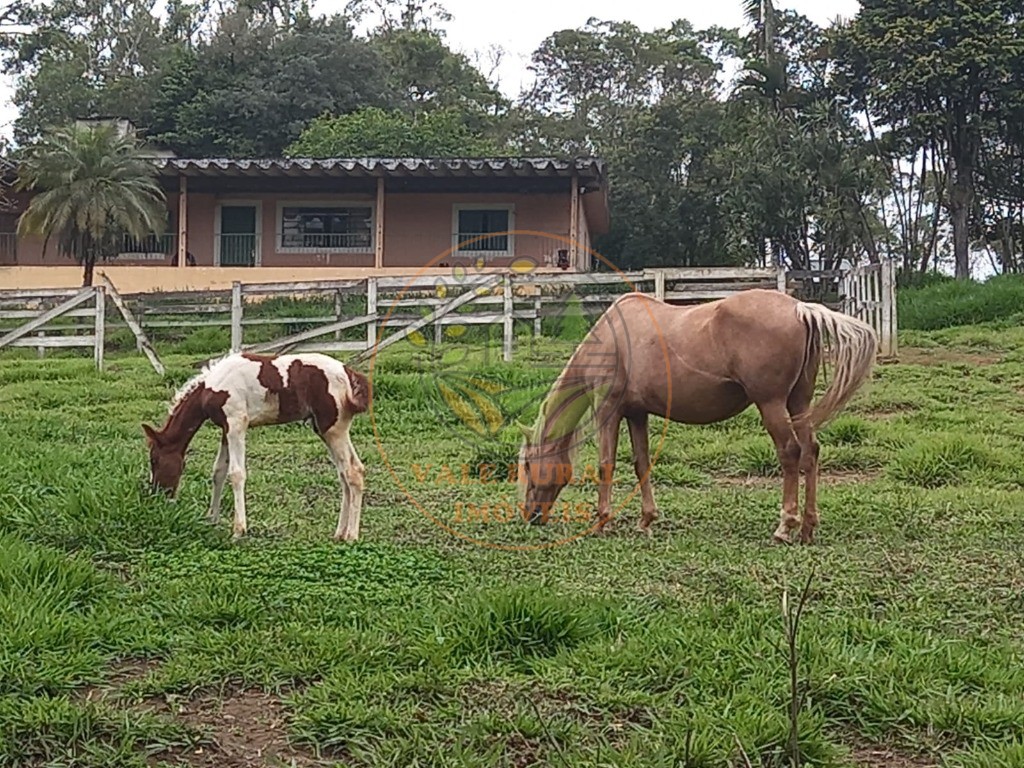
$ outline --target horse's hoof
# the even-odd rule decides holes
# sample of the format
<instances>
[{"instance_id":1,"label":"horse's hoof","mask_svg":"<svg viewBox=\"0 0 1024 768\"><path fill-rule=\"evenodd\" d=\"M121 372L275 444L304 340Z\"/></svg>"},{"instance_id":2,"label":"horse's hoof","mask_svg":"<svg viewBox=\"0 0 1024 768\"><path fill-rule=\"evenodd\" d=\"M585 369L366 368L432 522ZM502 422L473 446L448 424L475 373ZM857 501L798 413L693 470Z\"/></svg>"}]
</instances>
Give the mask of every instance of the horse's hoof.
<instances>
[{"instance_id":1,"label":"horse's hoof","mask_svg":"<svg viewBox=\"0 0 1024 768\"><path fill-rule=\"evenodd\" d=\"M774 534L771 539L769 543L774 546L790 546L792 543L791 539L786 535Z\"/></svg>"}]
</instances>

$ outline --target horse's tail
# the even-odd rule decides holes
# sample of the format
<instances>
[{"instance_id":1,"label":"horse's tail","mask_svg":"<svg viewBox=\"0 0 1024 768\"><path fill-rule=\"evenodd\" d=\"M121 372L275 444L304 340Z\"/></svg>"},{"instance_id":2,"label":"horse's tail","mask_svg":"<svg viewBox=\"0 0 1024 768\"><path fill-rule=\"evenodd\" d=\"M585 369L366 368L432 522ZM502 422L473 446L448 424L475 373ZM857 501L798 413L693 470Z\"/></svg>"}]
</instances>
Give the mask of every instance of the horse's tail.
<instances>
[{"instance_id":1,"label":"horse's tail","mask_svg":"<svg viewBox=\"0 0 1024 768\"><path fill-rule=\"evenodd\" d=\"M878 335L872 326L853 316L834 311L820 304L802 302L797 305L797 315L807 328L808 332L805 350L805 367L815 358L821 358L824 341L832 351L833 374L832 381L818 402L798 418L808 421L814 430L825 424L839 412L872 375L878 348Z\"/></svg>"},{"instance_id":2,"label":"horse's tail","mask_svg":"<svg viewBox=\"0 0 1024 768\"><path fill-rule=\"evenodd\" d=\"M359 371L346 365L345 370L348 380L347 405L351 413L356 414L364 413L368 410L372 395L371 384L368 377Z\"/></svg>"}]
</instances>

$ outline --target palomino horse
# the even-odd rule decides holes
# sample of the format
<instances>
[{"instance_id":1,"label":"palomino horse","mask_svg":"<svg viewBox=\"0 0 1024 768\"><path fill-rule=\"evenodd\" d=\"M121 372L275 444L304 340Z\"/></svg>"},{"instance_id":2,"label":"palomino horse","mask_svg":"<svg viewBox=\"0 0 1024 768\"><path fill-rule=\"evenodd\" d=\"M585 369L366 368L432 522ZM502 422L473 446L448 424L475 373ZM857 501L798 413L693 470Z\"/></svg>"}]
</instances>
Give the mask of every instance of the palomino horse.
<instances>
[{"instance_id":1,"label":"palomino horse","mask_svg":"<svg viewBox=\"0 0 1024 768\"><path fill-rule=\"evenodd\" d=\"M641 530L647 533L658 514L650 482L651 462L648 438L648 414L687 424L707 424L731 419L754 403L773 442L783 471L782 515L773 539L789 543L791 531L800 525L800 541L811 543L819 519L816 494L819 448L814 432L838 412L872 375L878 338L873 328L859 319L770 290L748 290L720 300L689 307L674 306L636 292L620 297L604 312L571 357L545 399L534 427L520 426L524 433L518 472L524 514L531 523L545 522L557 497L572 476L573 449L580 440L582 416L592 411L596 422L600 472L596 528L601 529L610 518L612 482L621 419L627 420L642 503ZM817 404L811 405L824 342L831 347L834 368L832 381ZM805 506L802 521L797 507L800 471L805 474Z\"/></svg>"},{"instance_id":2,"label":"palomino horse","mask_svg":"<svg viewBox=\"0 0 1024 768\"><path fill-rule=\"evenodd\" d=\"M353 541L358 539L365 470L351 443L349 432L353 417L369 408L370 388L367 377L329 356L318 354L283 355L274 357L235 353L216 361L184 385L174 397L166 424L160 432L143 423L150 453L151 488L175 495L184 469L186 449L200 426L208 420L222 429L222 439L213 470L209 520L215 524L219 519L222 493L226 477L231 483L234 499L233 535L237 540L247 531L245 496L245 443L247 428L308 420L326 445L336 467L343 495L334 539Z\"/></svg>"}]
</instances>

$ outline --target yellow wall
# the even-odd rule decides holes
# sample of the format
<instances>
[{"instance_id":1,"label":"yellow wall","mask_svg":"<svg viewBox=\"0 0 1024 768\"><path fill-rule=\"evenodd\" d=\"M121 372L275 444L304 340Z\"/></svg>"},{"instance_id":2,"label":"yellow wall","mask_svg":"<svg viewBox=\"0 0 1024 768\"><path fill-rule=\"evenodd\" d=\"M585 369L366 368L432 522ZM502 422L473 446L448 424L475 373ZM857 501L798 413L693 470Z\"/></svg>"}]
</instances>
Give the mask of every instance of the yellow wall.
<instances>
[{"instance_id":1,"label":"yellow wall","mask_svg":"<svg viewBox=\"0 0 1024 768\"><path fill-rule=\"evenodd\" d=\"M376 270L370 268L286 267L245 268L126 266L97 265L95 281L98 285L100 272L106 273L119 292L126 294L159 291L216 290L230 289L233 281L240 281L244 283L314 281L364 278L369 276L392 277L436 275L441 276L451 275L451 268L417 269L408 267ZM11 289L75 288L81 286L82 270L80 266L0 266L0 290ZM557 272L561 270L546 268L537 268L536 273ZM479 270L486 272L505 272L508 267Z\"/></svg>"}]
</instances>

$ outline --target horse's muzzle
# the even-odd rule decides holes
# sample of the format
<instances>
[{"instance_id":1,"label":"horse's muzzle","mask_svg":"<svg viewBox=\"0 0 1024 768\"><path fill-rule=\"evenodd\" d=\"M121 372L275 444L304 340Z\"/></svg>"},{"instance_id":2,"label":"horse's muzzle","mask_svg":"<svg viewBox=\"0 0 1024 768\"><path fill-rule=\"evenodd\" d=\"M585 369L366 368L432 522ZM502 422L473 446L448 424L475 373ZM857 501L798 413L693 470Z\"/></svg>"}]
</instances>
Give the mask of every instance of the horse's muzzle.
<instances>
[{"instance_id":1,"label":"horse's muzzle","mask_svg":"<svg viewBox=\"0 0 1024 768\"><path fill-rule=\"evenodd\" d=\"M545 511L545 504L538 502L530 505L529 512L526 519L530 525L545 525L548 521L548 515Z\"/></svg>"}]
</instances>

